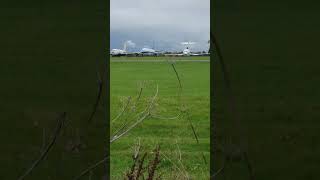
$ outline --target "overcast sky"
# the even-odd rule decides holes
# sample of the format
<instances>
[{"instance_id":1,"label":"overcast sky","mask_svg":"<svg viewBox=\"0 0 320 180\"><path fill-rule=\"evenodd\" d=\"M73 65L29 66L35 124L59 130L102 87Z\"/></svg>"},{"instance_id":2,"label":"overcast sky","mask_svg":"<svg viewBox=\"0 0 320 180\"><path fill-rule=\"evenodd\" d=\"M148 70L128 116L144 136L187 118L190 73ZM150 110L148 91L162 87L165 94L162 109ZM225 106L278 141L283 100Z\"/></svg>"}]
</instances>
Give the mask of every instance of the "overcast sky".
<instances>
[{"instance_id":1,"label":"overcast sky","mask_svg":"<svg viewBox=\"0 0 320 180\"><path fill-rule=\"evenodd\" d=\"M181 50L185 47L180 44L183 41L192 41L197 43L191 47L191 50L208 50L208 45L210 26L210 0L111 0L110 15L111 48L122 48L125 41L130 40L136 44L135 48L132 47L131 50L139 50L143 47L154 47L158 50Z\"/></svg>"}]
</instances>

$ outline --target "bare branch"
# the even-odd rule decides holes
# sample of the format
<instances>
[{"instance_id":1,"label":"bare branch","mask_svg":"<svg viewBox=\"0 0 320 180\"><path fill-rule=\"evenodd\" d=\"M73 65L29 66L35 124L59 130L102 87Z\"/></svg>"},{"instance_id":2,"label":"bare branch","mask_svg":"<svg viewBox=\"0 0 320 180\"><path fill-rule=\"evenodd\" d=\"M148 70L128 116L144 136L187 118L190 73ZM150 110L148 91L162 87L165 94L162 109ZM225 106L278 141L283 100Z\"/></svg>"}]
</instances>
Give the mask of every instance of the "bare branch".
<instances>
[{"instance_id":1,"label":"bare branch","mask_svg":"<svg viewBox=\"0 0 320 180\"><path fill-rule=\"evenodd\" d=\"M112 123L122 116L127 109L129 105L131 100L131 96L129 96L127 100L127 102L125 106L124 106L122 110L111 122Z\"/></svg>"},{"instance_id":2,"label":"bare branch","mask_svg":"<svg viewBox=\"0 0 320 180\"><path fill-rule=\"evenodd\" d=\"M34 168L38 166L41 161L46 157L51 149L55 143L58 136L61 130L64 125L64 124L66 117L66 112L63 112L57 119L57 124L54 132L53 137L51 141L43 151L40 155L34 162L24 173L24 174L19 177L18 180L23 180L26 176L30 174Z\"/></svg>"},{"instance_id":3,"label":"bare branch","mask_svg":"<svg viewBox=\"0 0 320 180\"><path fill-rule=\"evenodd\" d=\"M97 108L99 104L102 94L103 85L102 78L98 70L97 69L98 83L98 92L95 102L93 106L93 108L88 120L88 123L92 123L91 122L97 110Z\"/></svg>"},{"instance_id":4,"label":"bare branch","mask_svg":"<svg viewBox=\"0 0 320 180\"><path fill-rule=\"evenodd\" d=\"M121 137L126 134L132 129L139 124L145 119L150 116L150 112L153 107L154 103L155 100L158 94L158 86L157 84L156 92L151 101L147 109L148 112L144 115L128 128L122 133L118 135L114 135L110 140L110 144L111 143L117 140Z\"/></svg>"},{"instance_id":5,"label":"bare branch","mask_svg":"<svg viewBox=\"0 0 320 180\"><path fill-rule=\"evenodd\" d=\"M105 156L107 157L105 157L101 160L90 166L86 169L80 173L80 175L75 178L74 179L74 180L78 180L79 179L85 175L92 171L100 165L107 161L107 159L110 157Z\"/></svg>"}]
</instances>

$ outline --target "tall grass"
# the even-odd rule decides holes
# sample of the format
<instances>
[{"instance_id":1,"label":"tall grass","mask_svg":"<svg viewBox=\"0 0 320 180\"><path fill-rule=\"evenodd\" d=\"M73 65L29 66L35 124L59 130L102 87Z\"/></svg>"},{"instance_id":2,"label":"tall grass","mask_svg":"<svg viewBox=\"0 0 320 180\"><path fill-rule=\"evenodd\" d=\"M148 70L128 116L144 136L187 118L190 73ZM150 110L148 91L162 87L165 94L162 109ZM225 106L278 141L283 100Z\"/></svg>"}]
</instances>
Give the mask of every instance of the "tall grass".
<instances>
[{"instance_id":1,"label":"tall grass","mask_svg":"<svg viewBox=\"0 0 320 180\"><path fill-rule=\"evenodd\" d=\"M110 143L115 143L123 137L126 136L130 136L130 133L133 129L140 128L138 125L149 119L172 120L185 119L189 125L189 129L193 136L195 143L199 145L199 141L195 126L192 122L191 117L192 112L188 108L189 105L182 95L183 89L183 85L178 70L173 62L168 61L168 63L171 67L177 83L177 98L175 104L177 104L177 110L175 115L169 115L160 111L159 102L162 98L158 96L159 92L159 85L155 82L150 82L142 80L135 96L130 96L122 98L118 112L111 120L111 130ZM183 157L177 141L176 145L177 157L172 157L172 154L168 154L159 152L159 157L166 159L170 162L173 167L172 172L164 172L167 177L171 177L173 179L191 179L191 177L188 173L183 162ZM133 158L133 164L130 169L125 174L126 179L136 179L143 178L141 167L147 155L145 154L139 158L134 155ZM149 87L154 87L154 94L151 96L144 96L143 94L144 90ZM207 166L208 163L203 152L198 155L202 158L203 166ZM209 178L209 169L207 168L203 174ZM157 171L161 172L161 161L159 161L160 165Z\"/></svg>"}]
</instances>

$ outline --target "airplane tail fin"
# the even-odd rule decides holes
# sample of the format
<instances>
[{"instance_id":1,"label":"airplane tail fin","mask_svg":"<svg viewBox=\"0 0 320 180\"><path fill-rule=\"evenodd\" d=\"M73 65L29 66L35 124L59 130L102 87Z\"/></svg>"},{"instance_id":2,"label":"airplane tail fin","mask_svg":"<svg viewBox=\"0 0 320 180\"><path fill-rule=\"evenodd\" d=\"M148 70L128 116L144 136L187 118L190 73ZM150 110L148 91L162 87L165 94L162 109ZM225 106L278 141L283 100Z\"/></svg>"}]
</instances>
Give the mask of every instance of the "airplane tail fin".
<instances>
[{"instance_id":1,"label":"airplane tail fin","mask_svg":"<svg viewBox=\"0 0 320 180\"><path fill-rule=\"evenodd\" d=\"M125 41L123 50L126 51L127 45L127 41L126 43Z\"/></svg>"}]
</instances>

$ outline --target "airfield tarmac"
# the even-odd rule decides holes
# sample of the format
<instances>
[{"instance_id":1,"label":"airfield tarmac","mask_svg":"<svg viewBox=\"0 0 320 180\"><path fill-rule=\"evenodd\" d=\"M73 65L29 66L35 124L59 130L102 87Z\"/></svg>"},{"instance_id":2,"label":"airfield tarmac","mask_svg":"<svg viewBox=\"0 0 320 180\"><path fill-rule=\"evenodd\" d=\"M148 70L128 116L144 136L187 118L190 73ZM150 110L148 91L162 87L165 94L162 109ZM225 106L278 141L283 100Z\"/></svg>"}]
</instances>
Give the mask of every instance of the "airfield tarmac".
<instances>
[{"instance_id":1,"label":"airfield tarmac","mask_svg":"<svg viewBox=\"0 0 320 180\"><path fill-rule=\"evenodd\" d=\"M147 56L143 57L111 57L110 62L149 62L160 62L158 63L165 62L202 62L206 63L210 62L210 56L192 56L174 57L156 56L157 57L151 56Z\"/></svg>"},{"instance_id":2,"label":"airfield tarmac","mask_svg":"<svg viewBox=\"0 0 320 180\"><path fill-rule=\"evenodd\" d=\"M167 60L110 60L110 62L167 62ZM206 63L211 61L209 60L173 60L175 61L170 60L169 62L206 62Z\"/></svg>"}]
</instances>

